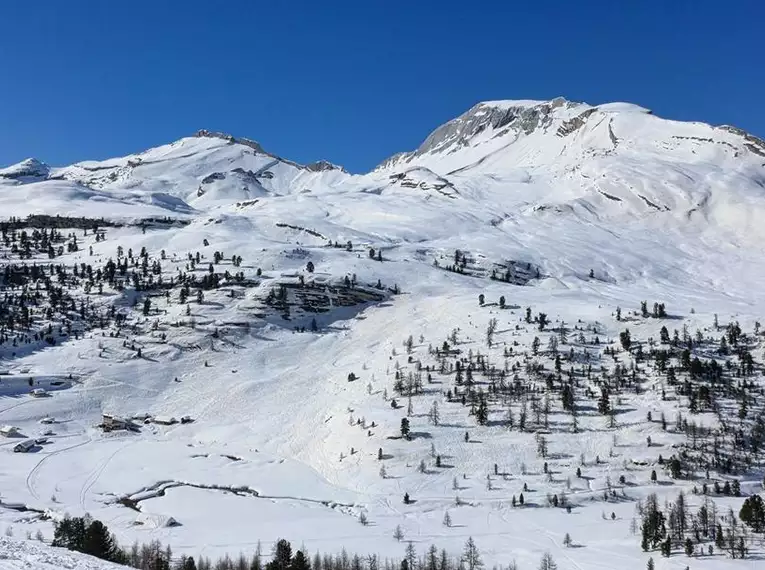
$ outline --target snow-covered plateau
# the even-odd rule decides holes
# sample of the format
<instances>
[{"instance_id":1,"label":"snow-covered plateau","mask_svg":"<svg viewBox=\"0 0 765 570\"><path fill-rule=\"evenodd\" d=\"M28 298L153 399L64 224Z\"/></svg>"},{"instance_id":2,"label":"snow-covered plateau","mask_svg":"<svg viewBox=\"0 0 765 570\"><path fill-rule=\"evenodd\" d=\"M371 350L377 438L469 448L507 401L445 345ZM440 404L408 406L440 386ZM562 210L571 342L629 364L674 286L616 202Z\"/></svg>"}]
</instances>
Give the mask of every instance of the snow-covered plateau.
<instances>
[{"instance_id":1,"label":"snow-covered plateau","mask_svg":"<svg viewBox=\"0 0 765 570\"><path fill-rule=\"evenodd\" d=\"M590 105L554 100L484 102L435 130L417 150L394 155L367 174L352 174L324 160L305 166L272 154L253 141L207 131L129 156L54 168L35 158L0 170L0 424L0 549L0 568L108 568L112 565L25 539L39 532L50 543L55 520L87 513L106 524L122 545L160 540L180 556L248 556L284 537L297 549L402 558L410 540L422 556L431 544L457 557L472 536L485 564L535 569L548 551L562 570L645 568L650 557L658 568L756 569L765 558L764 533L737 519L745 498L762 493L765 418L762 317L765 307L765 142L737 128L665 120L632 103ZM654 494L666 518L671 557L662 556L660 543L641 545L645 514ZM684 520L678 524L678 495L682 493Z\"/></svg>"}]
</instances>

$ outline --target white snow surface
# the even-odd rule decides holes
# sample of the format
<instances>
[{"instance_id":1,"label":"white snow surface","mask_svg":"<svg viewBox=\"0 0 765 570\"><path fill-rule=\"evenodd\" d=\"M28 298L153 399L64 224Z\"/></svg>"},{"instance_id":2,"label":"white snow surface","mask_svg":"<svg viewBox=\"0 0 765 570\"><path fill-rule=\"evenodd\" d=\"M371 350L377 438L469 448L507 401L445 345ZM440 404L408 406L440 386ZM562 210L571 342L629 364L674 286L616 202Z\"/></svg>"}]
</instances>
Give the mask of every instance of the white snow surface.
<instances>
[{"instance_id":1,"label":"white snow surface","mask_svg":"<svg viewBox=\"0 0 765 570\"><path fill-rule=\"evenodd\" d=\"M53 548L43 543L4 537L0 537L0 570L125 570L125 566L109 563L89 556L59 548Z\"/></svg>"},{"instance_id":2,"label":"white snow surface","mask_svg":"<svg viewBox=\"0 0 765 570\"><path fill-rule=\"evenodd\" d=\"M516 330L524 306L546 311L554 321L599 323L604 338L616 338L623 327L612 318L616 306L637 310L642 299L663 301L693 329L708 327L713 313L751 326L765 309L765 144L722 127L664 120L633 104L592 105L553 100L485 102L436 130L419 150L394 156L368 174L350 174L338 168L312 170L233 139L198 135L125 157L52 169L41 178L0 178L0 217L45 213L126 221L165 216L190 222L184 227L143 232L132 226L108 229L106 241L86 242L103 263L118 247L169 253L164 271L172 276L189 253L200 251L209 263L215 251L240 255L248 278L262 267L265 283L292 275L321 280L356 274L363 283L397 284L404 293L363 309L347 308L316 315L319 334L292 332L309 320L258 319L252 290L235 299L211 291L203 305L190 304L197 328L170 326L186 318L183 305L160 303L165 343L147 333L131 337L142 345L145 358L137 359L116 339L96 333L40 350L0 353L0 368L34 377L74 374L75 386L34 399L0 380L0 423L18 426L28 438L52 426L56 434L37 453L13 454L14 440L0 442L0 500L60 514L89 514L105 522L123 544L159 538L180 553L211 556L252 552L260 540L266 549L281 536L313 550L403 555L403 546L391 537L396 524L422 550L432 542L457 554L468 535L474 537L487 563L535 567L542 552L551 550L561 569L644 568L648 557L629 530L635 502L593 503L608 478L618 479L620 465L591 466L592 481L575 481L570 494L580 505L571 515L545 508L513 509L509 502L527 479L535 489L526 500L542 504L546 485L539 475L521 476L522 465L539 474L533 435L476 425L460 405L443 404L441 426L430 426L425 416L440 387L414 400L413 431L429 433L410 442L394 439L407 406L395 411L381 394L392 391L396 363L407 366L402 342L410 333L416 338L413 358L427 360L427 345L439 346L455 326L469 348L484 351L483 334L490 316L499 319L498 345L527 344L537 332ZM108 568L112 566L23 541L0 540L0 568ZM551 435L559 460L556 489L576 470L578 455L608 457L613 435L593 420L593 431ZM539 267L541 276L523 287L443 271L457 248L486 265L513 260ZM654 460L643 444L647 435L669 447L674 437L642 422L647 410L674 409L656 396L635 401L623 420L624 458ZM128 418L139 413L194 418L193 424L143 425L140 433L103 433L95 428L103 411ZM0 506L0 526L53 534L50 522ZM669 497L684 485L652 485L645 470L630 471L633 498L653 492ZM756 568L755 560L735 561L716 556L691 562L693 568ZM429 458L432 441L450 468L418 473L419 460ZM484 481L494 462L511 475L488 491ZM478 293L495 302L502 294L515 309L478 308ZM658 337L659 322L631 324L634 335ZM680 555L667 561L652 553L659 569L684 568L689 561ZM67 263L92 262L85 247L65 257ZM123 497L139 500L141 514L116 502ZM384 449L389 478L380 478L379 447ZM567 549L561 545L566 531L584 547ZM376 423L376 428L349 425L349 416ZM368 259L368 247L383 251L383 263ZM210 337L215 328L229 331L227 343ZM327 240L354 245L354 250L326 247ZM130 303L110 292L101 302ZM451 529L441 525L447 509L455 522ZM356 521L362 511L372 524L363 527ZM309 258L317 268L311 277L304 269ZM38 423L46 415L57 419L53 426ZM603 510L615 513L616 521L601 519ZM465 430L479 443L464 443ZM403 505L405 491L417 502ZM351 370L361 379L347 382ZM454 506L457 493L466 505Z\"/></svg>"}]
</instances>

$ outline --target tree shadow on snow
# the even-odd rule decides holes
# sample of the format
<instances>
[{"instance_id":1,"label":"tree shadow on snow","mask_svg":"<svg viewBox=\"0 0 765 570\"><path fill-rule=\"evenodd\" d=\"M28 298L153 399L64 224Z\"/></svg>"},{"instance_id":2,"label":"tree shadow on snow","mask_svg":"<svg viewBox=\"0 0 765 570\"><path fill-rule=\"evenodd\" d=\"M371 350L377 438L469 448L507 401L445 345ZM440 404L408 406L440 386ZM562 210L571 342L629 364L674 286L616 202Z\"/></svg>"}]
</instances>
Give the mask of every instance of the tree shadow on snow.
<instances>
[{"instance_id":1,"label":"tree shadow on snow","mask_svg":"<svg viewBox=\"0 0 765 570\"><path fill-rule=\"evenodd\" d=\"M428 432L410 432L410 438L411 440L418 439L432 439L432 435Z\"/></svg>"}]
</instances>

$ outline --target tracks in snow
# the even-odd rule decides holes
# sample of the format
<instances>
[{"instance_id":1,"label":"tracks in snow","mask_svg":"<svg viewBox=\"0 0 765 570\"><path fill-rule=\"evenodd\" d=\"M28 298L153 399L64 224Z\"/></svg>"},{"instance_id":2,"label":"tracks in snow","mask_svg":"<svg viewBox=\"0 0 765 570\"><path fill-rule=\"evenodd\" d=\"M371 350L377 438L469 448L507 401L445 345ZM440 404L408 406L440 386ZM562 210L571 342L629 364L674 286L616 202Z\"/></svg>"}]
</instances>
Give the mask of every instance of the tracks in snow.
<instances>
[{"instance_id":1,"label":"tracks in snow","mask_svg":"<svg viewBox=\"0 0 765 570\"><path fill-rule=\"evenodd\" d=\"M81 510L87 511L85 503L86 496L87 494L103 473L109 464L117 454L124 450L128 447L135 444L137 442L133 441L127 443L116 450L112 453L102 462L100 466L93 470L86 480L81 489L79 498Z\"/></svg>"},{"instance_id":2,"label":"tracks in snow","mask_svg":"<svg viewBox=\"0 0 765 570\"><path fill-rule=\"evenodd\" d=\"M25 481L27 489L36 500L40 500L40 496L36 488L36 483L39 472L43 465L45 463L51 458L63 453L82 446L92 442L92 439L89 435L87 440L71 446L54 451L45 455L28 474Z\"/></svg>"}]
</instances>

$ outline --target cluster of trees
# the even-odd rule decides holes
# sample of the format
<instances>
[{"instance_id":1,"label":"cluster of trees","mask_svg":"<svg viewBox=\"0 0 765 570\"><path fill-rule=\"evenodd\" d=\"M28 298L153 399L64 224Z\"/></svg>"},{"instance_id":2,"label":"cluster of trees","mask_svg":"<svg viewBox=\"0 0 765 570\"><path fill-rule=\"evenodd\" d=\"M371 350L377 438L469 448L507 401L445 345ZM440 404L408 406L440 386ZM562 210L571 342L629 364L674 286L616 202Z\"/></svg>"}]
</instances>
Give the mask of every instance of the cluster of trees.
<instances>
[{"instance_id":1,"label":"cluster of trees","mask_svg":"<svg viewBox=\"0 0 765 570\"><path fill-rule=\"evenodd\" d=\"M641 517L641 546L644 551L659 550L663 556L669 557L676 551L682 551L688 556L700 556L711 555L715 552L726 553L732 558L746 558L754 539L750 531L756 534L765 532L765 510L762 499L758 494L746 499L737 517L732 508L726 513L720 514L714 501L706 497L694 514L691 510L682 491L673 502L667 502L662 509L655 494L650 495L637 506Z\"/></svg>"},{"instance_id":2,"label":"cluster of trees","mask_svg":"<svg viewBox=\"0 0 765 570\"><path fill-rule=\"evenodd\" d=\"M128 559L127 555L119 546L114 536L102 522L87 517L67 517L55 523L54 528L54 535L52 546L61 547L91 555L106 560L126 565Z\"/></svg>"},{"instance_id":3,"label":"cluster of trees","mask_svg":"<svg viewBox=\"0 0 765 570\"><path fill-rule=\"evenodd\" d=\"M117 313L114 306L90 303L90 294L103 294L105 286L117 291L130 287L146 294L143 303L143 313L148 316L154 305L148 297L162 295L170 302L170 289L179 288L179 301L185 304L193 289L199 302L203 291L219 287L223 283L247 284L243 273L217 272L211 262L206 273L198 277L195 270L203 259L199 252L189 253L185 271L179 268L176 276L163 277L162 266L167 257L163 249L157 258L152 258L145 247L137 254L118 245L115 258L110 258L101 265L81 262L72 265L50 262L26 262L32 257L46 255L51 260L64 253L80 250L78 237L73 231L65 234L60 230L67 221L75 228L82 228L85 237L89 230L97 243L107 238L101 227L111 225L98 220L47 217L42 220L34 220L40 227L26 230L17 219L0 223L1 239L11 256L17 256L22 262L5 264L0 275L0 344L12 342L14 346L44 341L54 345L59 339L115 324L119 326L126 317L126 313ZM218 264L224 260L224 254L216 250L213 261ZM231 257L234 268L241 264L242 257L235 255Z\"/></svg>"},{"instance_id":4,"label":"cluster of trees","mask_svg":"<svg viewBox=\"0 0 765 570\"><path fill-rule=\"evenodd\" d=\"M493 269L490 275L490 279L519 285L523 285L532 279L541 279L541 273L540 269L527 262L521 262L511 261L506 264L501 264L502 270Z\"/></svg>"},{"instance_id":5,"label":"cluster of trees","mask_svg":"<svg viewBox=\"0 0 765 570\"><path fill-rule=\"evenodd\" d=\"M327 283L318 283L312 280L306 281L302 275L298 276L298 281L294 283L280 282L271 287L264 301L265 305L279 311L285 319L290 319L292 311L296 308L306 312L313 313L326 312L333 307L344 306L352 306L371 301L378 302L384 298L384 294L380 292L385 288L379 279L375 285L359 286L356 274L344 276L342 281L331 284ZM399 294L398 285L386 289L392 294Z\"/></svg>"},{"instance_id":6,"label":"cluster of trees","mask_svg":"<svg viewBox=\"0 0 765 570\"><path fill-rule=\"evenodd\" d=\"M596 400L598 413L606 417L607 427L617 428L617 408L622 394L656 390L664 401L673 396L689 413L678 412L673 421L648 415L648 421L660 423L663 430L686 435L686 440L668 460L658 456L658 463L672 478L698 479L702 496L720 495L741 496L739 480L714 481L709 470L724 474L741 474L763 466L762 448L765 443L765 409L762 384L753 377L762 367L753 357L760 345L757 323L753 336L744 332L736 322L721 327L716 318L712 336L698 331L692 336L685 325L671 336L665 325L661 327L660 342L638 338L625 329L615 344L611 339L601 344L596 326L551 324L543 311L535 317L530 306L521 319L547 333L547 351L536 336L529 352L519 348L518 341L504 347L504 361L494 353L484 354L473 348L464 353L454 330L437 349L430 345L428 354L435 357L435 364L426 364L409 353L409 372L396 365L397 390L410 398L422 393L422 377L431 382L436 373L451 379L446 390L447 401L465 405L478 424L487 424L489 416L500 417L507 429L547 429L552 407L558 397L562 409L571 414L571 430L577 432L582 397ZM678 549L698 553L706 540L712 547L738 557L747 555L747 528L756 533L765 527L763 504L759 497L749 497L739 518L728 516L715 519L725 531L702 524L696 537L697 520L680 514L686 511L680 498L666 512L647 504L644 543L647 549L660 549L669 554ZM702 425L693 418L700 411L713 411L719 424ZM495 344L496 322L488 321L487 344L490 348ZM549 442L545 435L537 439L538 456L545 458ZM436 402L430 402L431 410L427 415L433 425L437 425L439 414ZM667 317L663 304L655 303L655 318ZM409 419L402 423L402 436L410 433ZM650 480L658 481L658 473L653 469ZM605 500L617 491L610 488Z\"/></svg>"},{"instance_id":7,"label":"cluster of trees","mask_svg":"<svg viewBox=\"0 0 765 570\"><path fill-rule=\"evenodd\" d=\"M15 347L45 340L49 344L54 344L61 338L79 334L96 327L102 328L114 322L119 322L125 317L124 313L117 313L113 306L107 309L96 307L87 298L77 297L73 289L85 282L85 291L89 290L89 275L93 275L92 268L74 265L71 269L66 266L58 264L41 265L35 264L9 264L4 266L0 279L0 345L10 342Z\"/></svg>"},{"instance_id":8,"label":"cluster of trees","mask_svg":"<svg viewBox=\"0 0 765 570\"><path fill-rule=\"evenodd\" d=\"M652 346L647 354L643 353L641 358L653 361L654 369L665 381L661 399L667 399L667 388L673 389L686 403L690 418L678 414L674 427L675 431L685 434L690 442L679 456L683 464L683 471L690 477L694 471L707 471L713 468L725 474L746 472L763 463L759 451L765 444L765 408L762 403L763 386L753 381L754 374L762 366L754 361L753 350L758 344L757 335L751 336L743 333L738 323L729 323L719 338L705 336L698 331L694 338L684 326L681 334L676 330L671 341L665 326L661 331L661 348ZM712 411L717 417L718 427L701 426L692 416L704 411ZM663 429L668 429L666 420L662 420ZM713 329L719 331L719 323Z\"/></svg>"},{"instance_id":9,"label":"cluster of trees","mask_svg":"<svg viewBox=\"0 0 765 570\"><path fill-rule=\"evenodd\" d=\"M67 252L74 252L80 250L75 233L70 233L65 236L55 228L34 229L30 232L23 230L18 232L14 229L8 231L3 228L2 233L2 239L5 246L12 255L16 255L20 259L30 259L36 254L45 254L49 259L53 259ZM96 240L100 239L101 234L96 234Z\"/></svg>"},{"instance_id":10,"label":"cluster of trees","mask_svg":"<svg viewBox=\"0 0 765 570\"><path fill-rule=\"evenodd\" d=\"M489 278L493 281L499 281L509 283L516 285L524 285L533 279L539 279L541 275L540 269L527 262L520 262L512 260L502 263L494 263ZM447 263L442 266L437 258L433 260L433 265L455 273L480 277L484 277L485 273L482 267L475 265L475 260L466 253L458 249L454 251L453 259L453 263Z\"/></svg>"},{"instance_id":11,"label":"cluster of trees","mask_svg":"<svg viewBox=\"0 0 765 570\"><path fill-rule=\"evenodd\" d=\"M505 361L492 362L487 355L471 349L465 355L457 346L455 335L447 339L441 348L435 349L431 346L428 352L437 358L436 365L424 365L419 361L414 361L415 372L396 371L397 384L393 388L405 386L399 379L407 377L416 380L406 385L415 388L406 395L417 395L418 381L424 371L430 383L433 374L437 373L453 377L454 386L446 391L447 400L451 402L457 401L467 406L479 425L487 425L491 414L496 406L504 407L503 417L507 426L525 431L530 428L532 417L538 428L547 427L552 405L551 395L559 394L563 410L577 414L576 393L581 380L589 378L592 371L591 366L575 369L574 363L596 357L585 350L579 354L571 344L568 352L558 351L563 346L569 344L569 329L561 322L549 340L548 355L554 356L555 364L554 372L547 372L542 364L530 358L528 354L514 351L513 347L504 347ZM487 345L493 348L498 324L496 319L490 318L486 332ZM548 323L547 315L542 313L533 319L530 307L526 312L526 321L545 327ZM533 356L539 355L541 342L537 336L531 346ZM572 330L579 333L583 340L583 331L577 325ZM520 403L520 409L517 414L513 409L514 403ZM564 364L569 361L568 371L564 373ZM525 371L526 378L521 377ZM610 403L606 411L610 411Z\"/></svg>"},{"instance_id":12,"label":"cluster of trees","mask_svg":"<svg viewBox=\"0 0 765 570\"><path fill-rule=\"evenodd\" d=\"M432 545L424 553L418 553L413 543L407 542L402 558L381 558L374 554L366 555L350 554L344 549L337 555L316 553L311 556L304 550L294 551L289 540L279 539L274 544L270 557L264 557L259 542L256 550L250 557L240 554L236 557L225 556L215 561L205 557L174 556L169 545L164 546L157 541L142 545L135 543L128 549L120 547L114 536L102 522L86 516L73 518L67 517L55 523L55 533L52 545L87 554L105 560L144 570L415 570L482 570L485 565L473 537L468 537L460 556L456 558ZM538 570L556 570L557 566L549 552L543 554ZM495 566L493 570L518 570L517 564L513 561L505 568ZM404 531L397 526L394 535L400 541L404 541Z\"/></svg>"},{"instance_id":13,"label":"cluster of trees","mask_svg":"<svg viewBox=\"0 0 765 570\"><path fill-rule=\"evenodd\" d=\"M4 235L9 232L15 230L21 230L26 228L43 229L76 229L96 231L100 228L107 227L119 227L120 224L100 218L74 217L55 215L35 214L23 218L12 216L7 220L0 221L0 233Z\"/></svg>"},{"instance_id":14,"label":"cluster of trees","mask_svg":"<svg viewBox=\"0 0 765 570\"><path fill-rule=\"evenodd\" d=\"M667 315L664 303L660 303L656 302L653 303L652 312L649 313L647 301L641 301L641 316L644 318L652 317L655 318L666 318Z\"/></svg>"}]
</instances>

